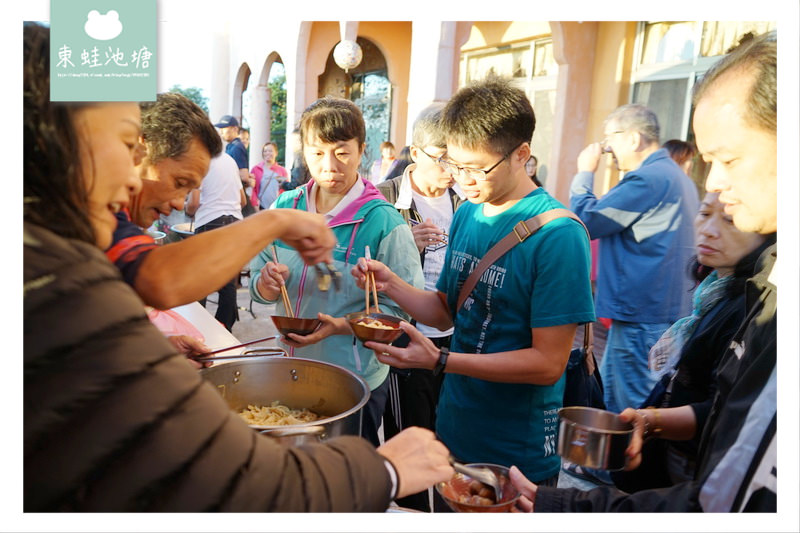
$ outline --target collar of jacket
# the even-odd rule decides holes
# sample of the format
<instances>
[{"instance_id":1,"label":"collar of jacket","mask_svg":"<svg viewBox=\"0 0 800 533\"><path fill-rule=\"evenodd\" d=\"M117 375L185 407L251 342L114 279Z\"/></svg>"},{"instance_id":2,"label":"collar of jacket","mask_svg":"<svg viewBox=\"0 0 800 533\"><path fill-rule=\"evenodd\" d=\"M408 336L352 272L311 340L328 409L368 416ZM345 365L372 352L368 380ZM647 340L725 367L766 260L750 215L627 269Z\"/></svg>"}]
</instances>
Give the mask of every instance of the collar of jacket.
<instances>
[{"instance_id":1,"label":"collar of jacket","mask_svg":"<svg viewBox=\"0 0 800 533\"><path fill-rule=\"evenodd\" d=\"M385 202L385 198L373 184L359 175L358 178L364 184L365 188L361 195L353 201L341 212L332 219L328 224L330 227L355 222L357 214L359 220L364 218L366 211L359 215L359 211L366 206L367 211L373 207L377 207L380 203L376 203L372 206L367 205L372 201L379 200ZM313 188L314 180L312 177L301 189L294 201L294 208L296 208L301 197L305 203L306 210L308 206L307 198Z\"/></svg>"},{"instance_id":2,"label":"collar of jacket","mask_svg":"<svg viewBox=\"0 0 800 533\"><path fill-rule=\"evenodd\" d=\"M413 201L413 193L410 175L412 171L416 169L416 164L412 163L405 168L403 173L398 191L398 196L394 206L397 210L410 209ZM450 189L458 195L461 200L464 200L466 196L456 182Z\"/></svg>"}]
</instances>

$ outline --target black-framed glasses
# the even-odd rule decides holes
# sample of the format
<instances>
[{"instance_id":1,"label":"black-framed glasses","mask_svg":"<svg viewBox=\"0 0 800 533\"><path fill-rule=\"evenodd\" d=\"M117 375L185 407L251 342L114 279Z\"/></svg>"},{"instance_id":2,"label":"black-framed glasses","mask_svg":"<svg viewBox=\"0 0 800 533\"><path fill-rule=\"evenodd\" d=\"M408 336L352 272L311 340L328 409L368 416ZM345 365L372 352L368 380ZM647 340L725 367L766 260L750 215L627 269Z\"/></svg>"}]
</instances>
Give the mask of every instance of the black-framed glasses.
<instances>
[{"instance_id":1,"label":"black-framed glasses","mask_svg":"<svg viewBox=\"0 0 800 533\"><path fill-rule=\"evenodd\" d=\"M439 165L446 171L450 173L453 177L466 176L475 181L485 181L489 178L486 176L504 161L525 142L522 142L503 156L502 159L487 169L478 169L462 167L440 158L438 160Z\"/></svg>"}]
</instances>

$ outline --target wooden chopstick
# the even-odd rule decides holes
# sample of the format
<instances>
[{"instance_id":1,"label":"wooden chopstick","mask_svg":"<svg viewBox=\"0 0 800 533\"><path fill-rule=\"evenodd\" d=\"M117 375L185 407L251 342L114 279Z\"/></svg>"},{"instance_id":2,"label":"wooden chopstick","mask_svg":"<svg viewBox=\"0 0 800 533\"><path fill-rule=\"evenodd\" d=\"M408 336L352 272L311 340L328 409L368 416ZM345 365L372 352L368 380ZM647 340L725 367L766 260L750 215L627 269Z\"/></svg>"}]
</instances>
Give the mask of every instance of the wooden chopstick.
<instances>
[{"instance_id":1,"label":"wooden chopstick","mask_svg":"<svg viewBox=\"0 0 800 533\"><path fill-rule=\"evenodd\" d=\"M371 282L374 301L376 312L380 313L381 312L379 307L377 291L376 287L375 282L374 272L368 270L365 282L366 298L366 312L367 316L370 312L369 299L369 282ZM371 260L371 256L369 246L365 246L365 258L368 262Z\"/></svg>"},{"instance_id":2,"label":"wooden chopstick","mask_svg":"<svg viewBox=\"0 0 800 533\"><path fill-rule=\"evenodd\" d=\"M381 311L378 302L378 296L375 281L374 272L370 271L369 274L371 280L373 295L375 307L377 312L381 314Z\"/></svg>"},{"instance_id":3,"label":"wooden chopstick","mask_svg":"<svg viewBox=\"0 0 800 533\"><path fill-rule=\"evenodd\" d=\"M287 290L284 283L281 283L280 288L281 294L283 301L287 314L290 318L294 318L294 315L289 298ZM278 263L277 249L274 243L272 245L274 259L275 263Z\"/></svg>"}]
</instances>

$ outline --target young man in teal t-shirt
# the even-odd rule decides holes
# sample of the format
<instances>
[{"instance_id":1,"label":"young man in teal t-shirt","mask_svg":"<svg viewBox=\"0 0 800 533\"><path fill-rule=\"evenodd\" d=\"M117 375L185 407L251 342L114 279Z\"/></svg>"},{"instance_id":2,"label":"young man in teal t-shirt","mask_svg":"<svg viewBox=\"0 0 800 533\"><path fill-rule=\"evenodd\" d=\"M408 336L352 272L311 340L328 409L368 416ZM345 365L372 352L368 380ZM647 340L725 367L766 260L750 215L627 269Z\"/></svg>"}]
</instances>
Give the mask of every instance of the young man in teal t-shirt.
<instances>
[{"instance_id":1,"label":"young man in teal t-shirt","mask_svg":"<svg viewBox=\"0 0 800 533\"><path fill-rule=\"evenodd\" d=\"M443 329L454 326L450 353L442 352L408 323L402 326L412 340L406 349L369 342L381 361L400 368L429 368L446 373L437 413L436 433L461 462L484 462L518 466L530 479L555 486L561 461L556 453L557 411L562 405L565 368L578 324L595 320L590 283L590 253L588 237L580 223L568 218L556 219L500 257L485 272L460 309L456 305L461 286L483 256L519 222L563 205L530 180L525 170L535 123L533 108L524 93L500 79L491 78L458 91L443 110L441 125L447 136L447 153L439 162L457 181L469 200L455 212L445 264L435 292L412 288L379 262L362 260L353 272L361 285L367 268L375 272L378 287L418 321Z\"/></svg>"}]
</instances>

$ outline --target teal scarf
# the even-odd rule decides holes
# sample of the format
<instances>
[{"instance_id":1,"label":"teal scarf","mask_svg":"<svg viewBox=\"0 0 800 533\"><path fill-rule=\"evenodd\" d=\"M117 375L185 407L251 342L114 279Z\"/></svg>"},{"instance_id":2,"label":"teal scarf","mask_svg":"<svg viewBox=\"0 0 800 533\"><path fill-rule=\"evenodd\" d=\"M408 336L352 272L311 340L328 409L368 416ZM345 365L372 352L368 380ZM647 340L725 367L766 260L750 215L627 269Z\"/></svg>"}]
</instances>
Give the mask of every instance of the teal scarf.
<instances>
[{"instance_id":1,"label":"teal scarf","mask_svg":"<svg viewBox=\"0 0 800 533\"><path fill-rule=\"evenodd\" d=\"M655 377L660 379L664 374L672 373L679 360L684 345L693 334L702 318L724 295L733 276L719 278L716 269L700 283L693 295L693 309L691 315L678 320L668 328L652 348L649 353L649 366Z\"/></svg>"}]
</instances>

